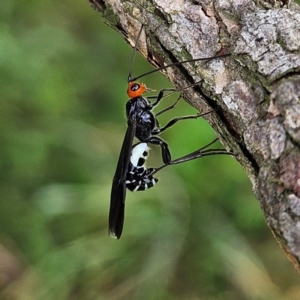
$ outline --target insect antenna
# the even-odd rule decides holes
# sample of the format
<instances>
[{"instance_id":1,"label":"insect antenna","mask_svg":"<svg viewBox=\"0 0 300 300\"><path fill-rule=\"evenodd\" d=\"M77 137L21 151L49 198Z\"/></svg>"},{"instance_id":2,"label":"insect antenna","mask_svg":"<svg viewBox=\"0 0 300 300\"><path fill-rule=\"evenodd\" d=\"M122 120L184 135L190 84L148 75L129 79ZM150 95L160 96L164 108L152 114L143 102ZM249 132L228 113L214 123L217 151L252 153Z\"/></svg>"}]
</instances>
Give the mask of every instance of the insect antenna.
<instances>
[{"instance_id":1,"label":"insect antenna","mask_svg":"<svg viewBox=\"0 0 300 300\"><path fill-rule=\"evenodd\" d=\"M132 55L130 59L130 66L128 76L128 83L133 81L136 79L132 78L132 68L135 58L137 50L138 42L140 38L142 31L143 27L143 23L142 25L139 32L135 42L134 49Z\"/></svg>"},{"instance_id":2,"label":"insect antenna","mask_svg":"<svg viewBox=\"0 0 300 300\"><path fill-rule=\"evenodd\" d=\"M208 60L219 58L227 57L231 55L230 53L225 53L227 54L224 54L217 56L202 58L191 59L183 61L181 61L170 64L169 65L154 69L155 70L150 71L138 76L131 78L131 81L134 81L143 77L151 74L168 68L173 66L180 65L185 63L192 62Z\"/></svg>"},{"instance_id":3,"label":"insect antenna","mask_svg":"<svg viewBox=\"0 0 300 300\"><path fill-rule=\"evenodd\" d=\"M138 42L142 32L143 26L144 25L142 25L137 37L132 55L130 61L130 68L128 76L128 83L131 82L135 81L143 77L159 71L164 70L170 67L183 64L186 63L200 61L210 60L218 58L222 58L227 57L231 55L230 53L223 54L221 55L203 58L189 59L190 60L181 61L169 64L170 65L163 66L150 71L135 77L132 77L132 68L134 61L136 55Z\"/></svg>"}]
</instances>

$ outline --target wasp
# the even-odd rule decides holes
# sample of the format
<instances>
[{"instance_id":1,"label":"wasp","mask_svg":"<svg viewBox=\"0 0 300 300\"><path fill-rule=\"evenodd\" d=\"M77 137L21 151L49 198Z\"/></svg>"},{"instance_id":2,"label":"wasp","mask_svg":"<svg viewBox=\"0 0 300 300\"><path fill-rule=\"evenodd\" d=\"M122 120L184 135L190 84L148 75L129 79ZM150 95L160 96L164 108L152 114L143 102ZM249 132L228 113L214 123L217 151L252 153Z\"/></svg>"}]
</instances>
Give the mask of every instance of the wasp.
<instances>
[{"instance_id":1,"label":"wasp","mask_svg":"<svg viewBox=\"0 0 300 300\"><path fill-rule=\"evenodd\" d=\"M167 166L181 163L205 156L217 154L233 154L223 149L205 149L216 141L217 139L194 152L180 158L172 161L170 151L167 143L161 138L158 135L175 124L176 122L187 119L195 119L204 115L185 116L172 119L164 126L160 127L157 117L160 114L174 107L180 97L177 99L176 103L155 114L153 110L160 102L164 98L166 91L175 92L180 90L174 89L164 89L160 91L153 102L142 96L147 90L146 85L135 80L150 74L173 66L190 62L225 57L231 54L226 54L214 57L194 59L178 62L153 70L136 77L132 77L132 67L138 43L143 27L142 25L136 40L131 62L128 78L128 83L127 94L130 98L126 104L127 129L126 131L112 184L109 217L109 233L112 238L120 239L123 230L125 207L126 189L133 191L142 191L151 188L157 183L158 179L152 176L162 169ZM163 165L158 168L154 168L146 169L145 163L148 157L150 143L161 147ZM137 138L141 143L133 145L134 138Z\"/></svg>"}]
</instances>

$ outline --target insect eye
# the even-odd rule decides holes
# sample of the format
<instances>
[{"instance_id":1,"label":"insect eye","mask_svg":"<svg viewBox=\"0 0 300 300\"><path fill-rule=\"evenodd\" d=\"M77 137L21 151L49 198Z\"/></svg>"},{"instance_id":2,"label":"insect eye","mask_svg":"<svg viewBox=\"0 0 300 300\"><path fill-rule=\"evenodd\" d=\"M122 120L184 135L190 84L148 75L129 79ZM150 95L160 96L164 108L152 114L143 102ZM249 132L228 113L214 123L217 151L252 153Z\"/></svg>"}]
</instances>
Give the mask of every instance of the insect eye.
<instances>
[{"instance_id":1,"label":"insect eye","mask_svg":"<svg viewBox=\"0 0 300 300\"><path fill-rule=\"evenodd\" d=\"M131 91L134 91L132 92L139 90L140 88L140 84L136 83L134 83L131 87Z\"/></svg>"}]
</instances>

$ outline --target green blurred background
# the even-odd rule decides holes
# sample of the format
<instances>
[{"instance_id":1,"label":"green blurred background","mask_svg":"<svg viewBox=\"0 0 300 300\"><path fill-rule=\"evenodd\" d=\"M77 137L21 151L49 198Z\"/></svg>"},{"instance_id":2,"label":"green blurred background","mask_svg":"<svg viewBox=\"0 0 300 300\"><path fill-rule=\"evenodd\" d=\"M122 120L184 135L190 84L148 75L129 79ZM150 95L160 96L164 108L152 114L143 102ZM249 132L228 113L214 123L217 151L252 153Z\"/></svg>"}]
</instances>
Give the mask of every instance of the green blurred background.
<instances>
[{"instance_id":1,"label":"green blurred background","mask_svg":"<svg viewBox=\"0 0 300 300\"><path fill-rule=\"evenodd\" d=\"M103 24L100 14L89 7L88 1L10 1L1 1L0 36L1 86L0 127L1 178L0 209L0 299L57 299L206 299L254 299L271 300L300 299L300 291L298 275L277 244L266 225L258 202L253 196L250 183L240 166L230 156L213 156L166 169L159 173L160 182L155 188L144 193L128 193L125 226L122 238L118 241L108 238L107 223L111 183L126 127L124 114L126 82L131 49L116 32ZM174 158L196 149L214 138L214 132L203 120L183 122L162 135L170 144ZM157 90L171 86L161 74L144 78L148 86ZM173 116L197 113L182 101L177 109L167 113L161 124ZM138 56L134 68L134 74L140 74L152 68ZM159 149L152 149L149 165L156 166L161 164ZM187 136L185 131L194 132L194 136Z\"/></svg>"}]
</instances>

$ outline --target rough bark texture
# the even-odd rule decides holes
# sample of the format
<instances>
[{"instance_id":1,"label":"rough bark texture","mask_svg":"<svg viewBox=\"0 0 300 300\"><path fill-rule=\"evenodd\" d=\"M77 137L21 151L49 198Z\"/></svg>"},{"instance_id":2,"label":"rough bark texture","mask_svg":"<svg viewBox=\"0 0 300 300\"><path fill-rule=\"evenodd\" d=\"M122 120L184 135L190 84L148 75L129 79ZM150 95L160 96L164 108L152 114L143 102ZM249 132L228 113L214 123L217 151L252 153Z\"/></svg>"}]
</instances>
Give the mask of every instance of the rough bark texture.
<instances>
[{"instance_id":1,"label":"rough bark texture","mask_svg":"<svg viewBox=\"0 0 300 300\"><path fill-rule=\"evenodd\" d=\"M208 120L215 130L226 148L237 153L237 158L247 173L253 185L253 189L262 206L266 220L277 240L295 266L299 271L300 253L300 155L299 151L300 139L300 54L300 10L296 4L285 1L218 0L212 1L206 0L154 0L150 1L140 0L89 0L93 7L103 13L104 20L123 34L128 42L133 45L140 27L144 23L144 31L139 43L139 50L153 65L158 66L192 58L208 57L223 53L231 52L231 56L227 58L191 63L168 69L165 73L176 87L180 88L201 80L200 84L184 91L184 99L202 112L217 107L216 113L208 115Z\"/></svg>"}]
</instances>

